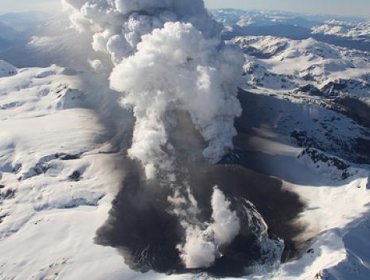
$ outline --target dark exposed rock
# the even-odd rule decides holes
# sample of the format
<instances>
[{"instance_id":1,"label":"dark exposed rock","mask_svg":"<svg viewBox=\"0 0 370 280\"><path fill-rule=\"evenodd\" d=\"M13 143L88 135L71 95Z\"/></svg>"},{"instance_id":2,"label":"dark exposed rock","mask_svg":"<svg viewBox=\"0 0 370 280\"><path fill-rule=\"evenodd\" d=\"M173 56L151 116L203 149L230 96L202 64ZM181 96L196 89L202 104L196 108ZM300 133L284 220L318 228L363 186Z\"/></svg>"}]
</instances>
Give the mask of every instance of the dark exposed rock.
<instances>
[{"instance_id":1,"label":"dark exposed rock","mask_svg":"<svg viewBox=\"0 0 370 280\"><path fill-rule=\"evenodd\" d=\"M338 95L338 92L346 88L347 87L346 83L345 83L340 80L341 81L334 82L330 82L324 86L321 90L327 95L330 96L334 96Z\"/></svg>"},{"instance_id":2,"label":"dark exposed rock","mask_svg":"<svg viewBox=\"0 0 370 280\"><path fill-rule=\"evenodd\" d=\"M332 132L328 132L324 135L327 139L340 148L340 150L331 150L321 144L318 140L311 136L305 131L294 130L290 135L290 136L294 141L297 146L305 148L314 148L328 153L332 153L340 157L355 163L364 164L370 164L370 139L360 138L355 138L351 141L341 141L341 139L336 138L332 136ZM324 124L322 129L328 129Z\"/></svg>"},{"instance_id":3,"label":"dark exposed rock","mask_svg":"<svg viewBox=\"0 0 370 280\"><path fill-rule=\"evenodd\" d=\"M12 189L7 189L5 190L0 192L0 202L1 202L7 199L11 199L15 197L16 190Z\"/></svg>"},{"instance_id":4,"label":"dark exposed rock","mask_svg":"<svg viewBox=\"0 0 370 280\"><path fill-rule=\"evenodd\" d=\"M370 139L358 138L357 138L354 143L354 150L356 151L357 155L357 162L361 164L369 164L370 146Z\"/></svg>"},{"instance_id":5,"label":"dark exposed rock","mask_svg":"<svg viewBox=\"0 0 370 280\"><path fill-rule=\"evenodd\" d=\"M14 173L18 173L22 167L22 164L18 163L13 167L12 173L13 172Z\"/></svg>"},{"instance_id":6,"label":"dark exposed rock","mask_svg":"<svg viewBox=\"0 0 370 280\"><path fill-rule=\"evenodd\" d=\"M314 164L321 162L326 163L329 167L332 166L339 170L341 173L341 179L343 179L344 180L353 175L348 171L349 165L343 161L336 157L326 155L320 151L316 149L310 148L306 148L308 149L303 150L301 154L297 156L299 158L305 155L308 155L312 160Z\"/></svg>"},{"instance_id":7,"label":"dark exposed rock","mask_svg":"<svg viewBox=\"0 0 370 280\"><path fill-rule=\"evenodd\" d=\"M336 99L335 100L333 106L333 110L346 116L369 129L370 129L370 106L367 104L356 98L348 96L340 98Z\"/></svg>"},{"instance_id":8,"label":"dark exposed rock","mask_svg":"<svg viewBox=\"0 0 370 280\"><path fill-rule=\"evenodd\" d=\"M28 179L42 174L46 173L50 167L48 162L39 162L33 167L17 179L19 180L19 181Z\"/></svg>"},{"instance_id":9,"label":"dark exposed rock","mask_svg":"<svg viewBox=\"0 0 370 280\"><path fill-rule=\"evenodd\" d=\"M62 160L73 160L80 159L81 155L82 154L70 154L62 153L59 153L55 154L55 157Z\"/></svg>"},{"instance_id":10,"label":"dark exposed rock","mask_svg":"<svg viewBox=\"0 0 370 280\"><path fill-rule=\"evenodd\" d=\"M295 139L296 143L299 147L317 147L317 143L315 139L307 135L307 132L305 131L294 130L290 135L291 138Z\"/></svg>"},{"instance_id":11,"label":"dark exposed rock","mask_svg":"<svg viewBox=\"0 0 370 280\"><path fill-rule=\"evenodd\" d=\"M74 171L68 178L73 181L79 181L81 178L81 172L79 171Z\"/></svg>"},{"instance_id":12,"label":"dark exposed rock","mask_svg":"<svg viewBox=\"0 0 370 280\"><path fill-rule=\"evenodd\" d=\"M0 216L0 225L2 223L6 216L7 218L8 214L3 214L1 215Z\"/></svg>"},{"instance_id":13,"label":"dark exposed rock","mask_svg":"<svg viewBox=\"0 0 370 280\"><path fill-rule=\"evenodd\" d=\"M314 86L310 84L308 84L306 85L301 87L295 90L296 94L298 92L302 92L308 94L308 95L317 96L324 96L324 93Z\"/></svg>"}]
</instances>

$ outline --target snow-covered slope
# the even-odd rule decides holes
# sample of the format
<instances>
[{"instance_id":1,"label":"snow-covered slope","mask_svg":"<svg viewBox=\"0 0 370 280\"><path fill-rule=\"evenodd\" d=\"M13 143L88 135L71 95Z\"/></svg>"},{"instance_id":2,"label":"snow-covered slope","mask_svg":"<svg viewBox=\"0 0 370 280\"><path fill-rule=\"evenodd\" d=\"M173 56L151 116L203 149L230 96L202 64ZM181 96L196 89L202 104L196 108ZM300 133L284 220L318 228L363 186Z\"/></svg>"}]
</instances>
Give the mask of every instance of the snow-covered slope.
<instances>
[{"instance_id":1,"label":"snow-covered slope","mask_svg":"<svg viewBox=\"0 0 370 280\"><path fill-rule=\"evenodd\" d=\"M0 78L0 241L0 279L79 279L83 276L96 279L106 279L122 268L121 258L114 250L95 245L93 241L97 228L104 223L116 185L118 173L115 169L115 155L101 154L96 140L105 132L94 111L82 108L80 104L85 95L80 91L81 79L63 68L53 66L46 68L37 68L21 69L13 76Z\"/></svg>"},{"instance_id":2,"label":"snow-covered slope","mask_svg":"<svg viewBox=\"0 0 370 280\"><path fill-rule=\"evenodd\" d=\"M239 123L242 131L253 131L254 136L238 136L236 142L240 150L237 154L240 162L260 172L281 178L295 184L293 188L307 203L307 208L301 218L314 228L309 229L315 232L311 245L299 259L282 265L279 271L269 277L279 279L367 279L370 274L370 245L367 237L370 233L369 220L370 215L369 204L370 195L369 186L370 132L369 119L370 89L369 80L370 66L369 53L355 50L346 49L312 39L294 40L286 38L267 36L247 36L233 38L230 43L239 45L245 54L244 77L241 86L246 90L239 93L245 112Z\"/></svg>"},{"instance_id":3,"label":"snow-covered slope","mask_svg":"<svg viewBox=\"0 0 370 280\"><path fill-rule=\"evenodd\" d=\"M334 20L329 20L322 24L312 27L312 34L319 34L332 35L340 37L349 38L356 40L361 40L366 41L370 43L370 21L357 22L353 22Z\"/></svg>"},{"instance_id":4,"label":"snow-covered slope","mask_svg":"<svg viewBox=\"0 0 370 280\"><path fill-rule=\"evenodd\" d=\"M369 21L363 18L353 17L325 16L305 15L286 12L266 11L247 11L227 9L213 11L214 17L225 25L224 36L227 39L231 39L236 36L268 36L283 37L298 40L313 38L319 41L347 48L365 51L370 51L369 29Z\"/></svg>"},{"instance_id":5,"label":"snow-covered slope","mask_svg":"<svg viewBox=\"0 0 370 280\"><path fill-rule=\"evenodd\" d=\"M368 102L370 97L369 93L370 86L369 81L370 59L369 53L356 50L350 50L314 40L315 39L294 40L283 38L268 36L247 36L245 37L236 37L231 42L240 46L246 56L245 73L245 80L247 84L252 87L280 90L284 90L302 87L309 84L320 89L325 95L337 95L341 93L361 98L363 100Z\"/></svg>"},{"instance_id":6,"label":"snow-covered slope","mask_svg":"<svg viewBox=\"0 0 370 280\"><path fill-rule=\"evenodd\" d=\"M92 73L85 73L53 65L45 68L22 68L12 76L0 78L0 251L7 254L0 254L0 279L67 279L72 280L85 278L96 279L192 279L192 275L167 276L151 272L144 274L130 270L116 249L95 244L96 232L106 222L114 197L120 189L125 172L122 168L121 161L126 156L117 150L111 137L116 136L120 145L125 136L112 134L110 120L101 119L103 113L90 104L95 102L96 93L104 97L106 89ZM118 125L122 126L130 118L120 112ZM110 117L115 117L115 112L109 108L108 113Z\"/></svg>"},{"instance_id":7,"label":"snow-covered slope","mask_svg":"<svg viewBox=\"0 0 370 280\"><path fill-rule=\"evenodd\" d=\"M304 212L300 215L299 222L307 227L302 236L298 237L308 241L308 245L298 258L281 265L278 271L267 275L263 270L261 279L330 279L334 274L334 279L367 279L369 272L370 255L368 253L370 246L367 236L370 232L369 224L370 210L369 165L352 163L357 159L350 156L356 154L355 149L350 143L366 130L364 137L369 135L368 130L350 119L320 104L307 102L302 99L297 99L293 96L268 93L240 91L239 97L242 102L244 111L242 117L238 122L239 135L235 139L236 151L232 160L264 174L280 178L289 183L289 189L299 194L306 204ZM369 151L361 150L359 154L369 157ZM345 155L348 148L351 154ZM345 156L350 160L343 160Z\"/></svg>"}]
</instances>

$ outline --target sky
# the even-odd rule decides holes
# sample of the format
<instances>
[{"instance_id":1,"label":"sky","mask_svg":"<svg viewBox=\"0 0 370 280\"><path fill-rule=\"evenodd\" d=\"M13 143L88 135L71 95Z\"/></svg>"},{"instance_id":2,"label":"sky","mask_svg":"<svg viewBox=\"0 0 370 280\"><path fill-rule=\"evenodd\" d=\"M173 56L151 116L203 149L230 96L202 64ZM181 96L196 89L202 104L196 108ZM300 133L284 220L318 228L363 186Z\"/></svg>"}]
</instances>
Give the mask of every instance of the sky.
<instances>
[{"instance_id":1,"label":"sky","mask_svg":"<svg viewBox=\"0 0 370 280\"><path fill-rule=\"evenodd\" d=\"M370 0L204 0L209 8L220 8L227 7L231 8L248 9L276 10L289 11L314 14L330 14L346 16L353 16L370 17Z\"/></svg>"},{"instance_id":2,"label":"sky","mask_svg":"<svg viewBox=\"0 0 370 280\"><path fill-rule=\"evenodd\" d=\"M370 0L205 0L206 4L208 8L227 8L250 9L273 10L291 11L303 13L318 14L332 14L337 15L370 17ZM53 11L55 8L60 9L60 0L0 0L0 13L19 11L39 10L48 11ZM178 0L182 2L187 0Z\"/></svg>"},{"instance_id":3,"label":"sky","mask_svg":"<svg viewBox=\"0 0 370 280\"><path fill-rule=\"evenodd\" d=\"M21 11L35 11L54 11L56 7L57 8L61 8L60 2L62 1L58 0L0 0L0 13L14 12Z\"/></svg>"}]
</instances>

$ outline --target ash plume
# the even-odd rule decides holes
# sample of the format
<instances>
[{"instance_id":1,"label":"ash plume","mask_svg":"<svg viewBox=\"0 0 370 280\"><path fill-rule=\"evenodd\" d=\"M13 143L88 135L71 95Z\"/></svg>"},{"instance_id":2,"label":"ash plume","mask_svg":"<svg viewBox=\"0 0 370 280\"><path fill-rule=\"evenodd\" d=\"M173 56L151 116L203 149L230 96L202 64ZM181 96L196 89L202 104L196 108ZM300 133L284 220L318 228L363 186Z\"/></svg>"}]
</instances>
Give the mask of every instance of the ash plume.
<instances>
[{"instance_id":1,"label":"ash plume","mask_svg":"<svg viewBox=\"0 0 370 280\"><path fill-rule=\"evenodd\" d=\"M145 259L160 260L146 255L152 251L157 253L165 249L168 255L176 255L186 269L209 268L222 257L230 244L236 247L234 240L245 229L243 240L247 244L268 240L267 229L260 230L261 236L251 233L247 216L255 211L253 207L236 205L243 203L238 200L232 200L214 183L210 194L196 197L192 194L203 187L192 182L193 167L198 166L200 170L219 162L226 153L233 148L233 138L237 133L233 121L243 112L237 97L237 88L242 72L243 57L240 51L223 43L220 34L222 28L208 13L202 0L62 0L74 27L81 32L91 34L91 47L104 58L91 57L91 67L109 77L110 88L121 94L121 105L131 111L135 119L132 138L127 154L131 161L140 163L142 171L135 169L125 182L122 193L132 197L117 196L123 201L129 201L125 214L121 221L126 238L121 249L125 256L125 261L135 267ZM143 221L135 236L128 234L133 217L127 217L136 211L144 216L153 215L164 225L173 224L177 234L164 233L169 236L166 246L145 246L149 239L155 244L157 236L146 237L147 227L153 227L154 220ZM132 244L138 235L143 237L144 247ZM279 259L281 252L279 244L274 260ZM254 227L263 228L266 223L262 222ZM116 200L116 206L122 203ZM209 189L209 184L202 184Z\"/></svg>"},{"instance_id":2,"label":"ash plume","mask_svg":"<svg viewBox=\"0 0 370 280\"><path fill-rule=\"evenodd\" d=\"M176 117L171 112L178 110L187 112L190 116L193 124L200 133L207 144L203 151L204 159L211 163L216 163L232 146L232 138L237 134L233 124L235 118L241 114L241 107L237 98L237 85L242 72L242 58L240 53L232 48L224 45L220 39L220 27L208 14L201 0L186 1L168 0L147 1L143 0L92 0L86 1L64 0L65 5L72 15L71 20L78 29L92 34L92 46L95 51L106 53L111 59L110 87L122 93L122 104L132 109L136 120L131 149L127 152L131 158L139 160L143 165L147 178L154 178L158 171L170 172L173 165L173 144L169 140L169 136L176 123Z\"/></svg>"}]
</instances>

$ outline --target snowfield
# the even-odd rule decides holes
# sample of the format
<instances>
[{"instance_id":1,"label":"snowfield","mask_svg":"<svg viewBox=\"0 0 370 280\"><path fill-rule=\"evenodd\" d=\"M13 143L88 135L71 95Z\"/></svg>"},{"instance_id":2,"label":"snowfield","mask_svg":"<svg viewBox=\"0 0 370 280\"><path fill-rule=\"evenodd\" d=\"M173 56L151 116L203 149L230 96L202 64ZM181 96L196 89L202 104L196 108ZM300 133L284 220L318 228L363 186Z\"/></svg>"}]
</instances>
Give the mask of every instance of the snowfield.
<instances>
[{"instance_id":1,"label":"snowfield","mask_svg":"<svg viewBox=\"0 0 370 280\"><path fill-rule=\"evenodd\" d=\"M246 86L263 90L266 89L272 89L276 91L285 91L308 85L312 85L323 91L326 95L344 94L356 97L370 104L369 89L370 91L370 79L369 75L370 63L370 53L361 51L348 49L317 41L311 38L302 40L293 40L285 38L268 36L246 36L233 38L230 43L239 45L245 54L247 62L244 67Z\"/></svg>"},{"instance_id":2,"label":"snowfield","mask_svg":"<svg viewBox=\"0 0 370 280\"><path fill-rule=\"evenodd\" d=\"M346 38L351 38L355 40L362 40L370 42L370 21L356 22L349 22L337 20L329 20L322 24L312 27L312 34L318 34L333 35Z\"/></svg>"},{"instance_id":3,"label":"snowfield","mask_svg":"<svg viewBox=\"0 0 370 280\"><path fill-rule=\"evenodd\" d=\"M96 229L105 222L115 188L116 176L120 176L114 165L115 155L101 154L95 140L105 132L93 111L77 107L82 97L78 90L79 77L64 74L66 69L55 66L43 69L39 68L19 69L17 74L0 80L1 95L0 126L0 179L1 183L0 196L0 251L3 252L0 262L0 279L78 279L89 274L96 279L107 279L122 268L122 260L113 249L95 245L93 241Z\"/></svg>"},{"instance_id":4,"label":"snowfield","mask_svg":"<svg viewBox=\"0 0 370 280\"><path fill-rule=\"evenodd\" d=\"M53 65L46 68L29 68L19 69L12 76L0 78L0 252L7 252L0 255L0 279L72 279L162 279L163 275L149 273L145 275L130 270L124 263L122 256L113 248L96 245L94 241L97 229L103 225L108 216L112 200L119 189L125 171L119 169L120 158L124 155L112 151L109 143L102 141L106 132L95 111L85 108L87 103L86 93L82 91L85 82L70 70ZM167 279L183 279L182 276L172 276Z\"/></svg>"}]
</instances>

